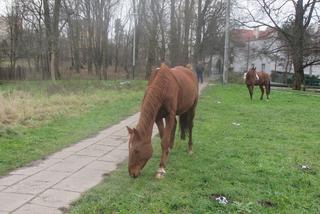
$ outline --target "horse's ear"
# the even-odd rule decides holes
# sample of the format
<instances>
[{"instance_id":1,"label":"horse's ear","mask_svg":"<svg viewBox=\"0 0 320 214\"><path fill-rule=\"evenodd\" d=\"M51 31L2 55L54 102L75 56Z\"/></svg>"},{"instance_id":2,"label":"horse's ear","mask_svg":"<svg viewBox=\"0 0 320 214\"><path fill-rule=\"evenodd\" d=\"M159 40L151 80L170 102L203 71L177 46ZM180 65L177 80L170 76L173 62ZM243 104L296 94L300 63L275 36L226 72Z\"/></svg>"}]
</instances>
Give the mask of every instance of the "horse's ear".
<instances>
[{"instance_id":1,"label":"horse's ear","mask_svg":"<svg viewBox=\"0 0 320 214\"><path fill-rule=\"evenodd\" d=\"M140 136L137 129L133 128L133 132L135 135L136 136L140 137Z\"/></svg>"},{"instance_id":2,"label":"horse's ear","mask_svg":"<svg viewBox=\"0 0 320 214\"><path fill-rule=\"evenodd\" d=\"M164 63L162 63L160 67L160 70L164 71L168 71L171 69Z\"/></svg>"},{"instance_id":3,"label":"horse's ear","mask_svg":"<svg viewBox=\"0 0 320 214\"><path fill-rule=\"evenodd\" d=\"M131 127L126 126L127 129L129 134L130 134L130 135L134 133L134 129L129 128Z\"/></svg>"}]
</instances>

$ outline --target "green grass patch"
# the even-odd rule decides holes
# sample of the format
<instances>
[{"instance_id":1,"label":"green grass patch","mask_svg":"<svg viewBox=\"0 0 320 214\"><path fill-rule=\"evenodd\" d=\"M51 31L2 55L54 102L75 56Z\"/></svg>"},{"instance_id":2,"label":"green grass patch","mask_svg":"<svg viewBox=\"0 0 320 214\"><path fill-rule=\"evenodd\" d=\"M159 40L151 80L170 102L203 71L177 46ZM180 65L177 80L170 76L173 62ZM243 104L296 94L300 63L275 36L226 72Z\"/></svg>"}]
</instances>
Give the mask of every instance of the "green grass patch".
<instances>
[{"instance_id":1,"label":"green grass patch","mask_svg":"<svg viewBox=\"0 0 320 214\"><path fill-rule=\"evenodd\" d=\"M125 82L115 81L62 81L55 84L48 82L11 82L0 85L0 97L5 105L0 106L0 113L3 112L0 122L0 175L4 175L11 170L26 165L32 161L40 159L64 147L96 133L100 130L109 126L119 121L123 118L138 111L144 91L145 85L144 81Z\"/></svg>"},{"instance_id":2,"label":"green grass patch","mask_svg":"<svg viewBox=\"0 0 320 214\"><path fill-rule=\"evenodd\" d=\"M87 193L75 203L70 212L77 213L200 213L320 213L320 164L319 160L320 148L319 105L320 97L305 94L281 91L271 91L271 101L260 101L257 92L251 102L246 87L242 85L229 85L227 86L211 86L202 94L197 110L194 131L194 153L191 157L187 155L187 143L176 138L175 147L170 154L166 177L162 180L156 180L154 176L159 164L160 152L159 139L155 139L153 158L149 161L140 178L134 179L129 177L126 162L110 176L106 177L104 182ZM226 196L230 203L226 205L219 204L212 196L218 194ZM300 165L308 165L310 169L302 170Z\"/></svg>"}]
</instances>

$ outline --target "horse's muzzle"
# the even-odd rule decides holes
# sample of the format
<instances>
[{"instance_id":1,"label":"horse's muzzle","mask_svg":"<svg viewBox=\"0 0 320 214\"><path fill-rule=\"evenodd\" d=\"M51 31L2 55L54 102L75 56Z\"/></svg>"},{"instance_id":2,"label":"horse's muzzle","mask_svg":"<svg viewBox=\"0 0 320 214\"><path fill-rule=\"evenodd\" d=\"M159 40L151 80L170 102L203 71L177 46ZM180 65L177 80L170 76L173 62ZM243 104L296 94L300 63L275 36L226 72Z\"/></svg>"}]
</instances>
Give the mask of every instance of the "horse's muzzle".
<instances>
[{"instance_id":1,"label":"horse's muzzle","mask_svg":"<svg viewBox=\"0 0 320 214\"><path fill-rule=\"evenodd\" d=\"M140 176L141 172L140 170L130 170L129 168L129 175L134 178L138 178L136 177Z\"/></svg>"}]
</instances>

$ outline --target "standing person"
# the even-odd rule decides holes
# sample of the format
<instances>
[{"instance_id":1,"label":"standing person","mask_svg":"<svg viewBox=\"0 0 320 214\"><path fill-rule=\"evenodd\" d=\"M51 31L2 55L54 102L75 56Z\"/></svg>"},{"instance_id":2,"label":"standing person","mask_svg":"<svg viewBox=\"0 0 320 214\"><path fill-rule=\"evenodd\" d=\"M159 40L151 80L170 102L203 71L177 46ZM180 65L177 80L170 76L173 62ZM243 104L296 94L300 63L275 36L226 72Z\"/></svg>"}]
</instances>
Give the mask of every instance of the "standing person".
<instances>
[{"instance_id":1,"label":"standing person","mask_svg":"<svg viewBox=\"0 0 320 214\"><path fill-rule=\"evenodd\" d=\"M196 66L196 70L198 82L199 84L201 81L201 85L203 83L203 79L204 67L202 62L199 62Z\"/></svg>"}]
</instances>

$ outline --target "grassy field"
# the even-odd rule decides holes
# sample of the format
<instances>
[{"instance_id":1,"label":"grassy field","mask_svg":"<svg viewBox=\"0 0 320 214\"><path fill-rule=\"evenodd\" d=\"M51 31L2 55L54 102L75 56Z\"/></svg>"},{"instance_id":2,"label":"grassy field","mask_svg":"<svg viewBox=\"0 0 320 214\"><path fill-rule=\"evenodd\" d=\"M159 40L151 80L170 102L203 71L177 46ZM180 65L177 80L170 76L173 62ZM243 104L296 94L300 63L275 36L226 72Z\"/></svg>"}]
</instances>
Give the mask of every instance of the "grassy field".
<instances>
[{"instance_id":1,"label":"grassy field","mask_svg":"<svg viewBox=\"0 0 320 214\"><path fill-rule=\"evenodd\" d=\"M24 82L13 82L0 84L0 175L5 175L8 171L27 164L34 160L39 159L64 147L97 132L98 131L119 121L123 118L139 110L139 106L141 101L146 83L143 81L127 82L113 81L63 81L53 84L50 82Z\"/></svg>"},{"instance_id":2,"label":"grassy field","mask_svg":"<svg viewBox=\"0 0 320 214\"><path fill-rule=\"evenodd\" d=\"M170 156L166 176L162 181L154 178L160 156L159 139L155 140L153 157L146 166L140 178L134 179L129 177L126 162L111 176L106 177L104 182L89 192L85 194L83 198L76 202L70 211L72 213L99 213L103 214L114 213L200 213L320 213L320 164L319 160L320 148L320 97L300 92L272 91L270 101L259 101L257 90L253 101L250 101L247 89L242 85L231 85L227 86L210 86L203 94L198 105L194 131L194 153L191 157L187 155L187 143L176 139L175 147ZM225 196L229 202L225 205L218 203L215 198L220 195Z\"/></svg>"}]
</instances>

